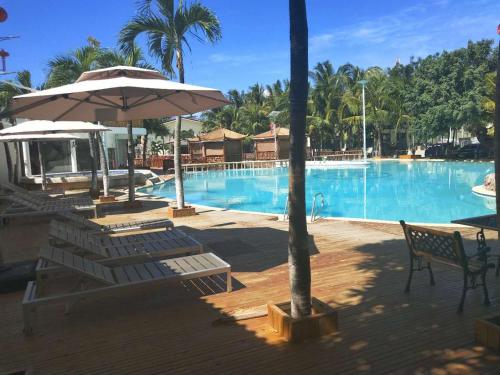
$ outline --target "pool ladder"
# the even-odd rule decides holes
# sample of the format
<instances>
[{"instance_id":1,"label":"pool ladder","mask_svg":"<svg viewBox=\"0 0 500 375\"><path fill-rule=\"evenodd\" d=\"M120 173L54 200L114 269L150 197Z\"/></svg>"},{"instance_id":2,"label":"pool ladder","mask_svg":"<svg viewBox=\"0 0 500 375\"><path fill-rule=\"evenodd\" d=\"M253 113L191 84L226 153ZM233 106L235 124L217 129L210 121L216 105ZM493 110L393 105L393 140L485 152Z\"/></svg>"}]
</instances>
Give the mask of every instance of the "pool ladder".
<instances>
[{"instance_id":1,"label":"pool ladder","mask_svg":"<svg viewBox=\"0 0 500 375\"><path fill-rule=\"evenodd\" d=\"M324 206L325 205L324 201L324 197L323 193L319 192L314 195L312 209L311 208L310 222L312 223L316 220L321 217L319 214L321 210ZM320 197L321 199L321 205L317 206L317 198ZM316 207L320 207L319 208L318 212Z\"/></svg>"},{"instance_id":2,"label":"pool ladder","mask_svg":"<svg viewBox=\"0 0 500 375\"><path fill-rule=\"evenodd\" d=\"M313 203L311 211L310 220L311 223L320 218L318 214L320 211L324 206L324 194L320 192L314 195L313 199ZM287 197L285 208L283 214L283 221L287 221L289 218L288 209L289 211L289 198ZM321 205L317 206L317 198L320 197L321 199ZM319 212L316 208L319 207Z\"/></svg>"}]
</instances>

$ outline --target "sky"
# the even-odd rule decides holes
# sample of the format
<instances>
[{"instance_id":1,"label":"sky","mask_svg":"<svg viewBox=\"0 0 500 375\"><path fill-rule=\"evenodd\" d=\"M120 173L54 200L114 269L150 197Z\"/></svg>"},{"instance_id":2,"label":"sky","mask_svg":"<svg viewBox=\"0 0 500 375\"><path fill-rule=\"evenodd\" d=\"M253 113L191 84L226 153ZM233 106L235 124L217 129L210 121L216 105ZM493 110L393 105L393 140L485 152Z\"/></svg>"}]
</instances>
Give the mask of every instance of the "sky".
<instances>
[{"instance_id":1,"label":"sky","mask_svg":"<svg viewBox=\"0 0 500 375\"><path fill-rule=\"evenodd\" d=\"M309 35L309 64L311 68L317 63L329 59L335 67L348 62L366 68L372 66L390 67L399 59L404 64L413 56L424 57L434 53L466 46L468 40L496 39L496 26L500 23L500 0L429 0L423 1L363 0L307 0ZM242 90L255 83L267 84L289 77L288 0L202 0L202 3L214 11L220 20L223 33L222 40L214 45L192 41L192 52L185 54L186 83L216 88L226 91L234 88ZM20 35L19 39L1 42L0 46L10 53L7 63L8 71L30 70L35 85L42 83L48 74L47 62L58 55L66 54L86 44L89 36L98 39L103 47L116 48L119 31L135 14L137 6L136 0L2 0L0 5L7 10L9 17L0 27L0 36ZM157 61L146 53L150 63L158 66ZM147 51L144 37L138 42Z\"/></svg>"}]
</instances>

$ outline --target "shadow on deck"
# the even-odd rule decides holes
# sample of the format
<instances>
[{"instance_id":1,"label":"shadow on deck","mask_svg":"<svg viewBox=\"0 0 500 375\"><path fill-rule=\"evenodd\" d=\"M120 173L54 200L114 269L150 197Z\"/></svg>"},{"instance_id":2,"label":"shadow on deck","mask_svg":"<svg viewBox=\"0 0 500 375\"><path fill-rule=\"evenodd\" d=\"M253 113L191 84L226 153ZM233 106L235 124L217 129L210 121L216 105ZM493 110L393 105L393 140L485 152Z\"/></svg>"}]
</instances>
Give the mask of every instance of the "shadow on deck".
<instances>
[{"instance_id":1,"label":"shadow on deck","mask_svg":"<svg viewBox=\"0 0 500 375\"><path fill-rule=\"evenodd\" d=\"M488 276L492 305L488 308L482 305L481 289L469 292L463 316L456 315L462 281L460 272L435 265L436 286L430 288L426 272L416 273L411 294L405 295L403 290L407 275L408 254L402 235L396 235L361 224L324 222L310 228L311 259L314 295L339 309L340 331L334 335L291 346L278 339L267 325L265 317L223 325L212 325L221 315L243 308L262 307L268 300L279 301L289 298L286 224L277 222L247 223L240 214L207 212L213 222L208 225L202 218L190 219L189 226L182 228L233 265L233 277L241 286L231 294L222 293L223 280L210 278L157 290L146 290L132 295L82 302L70 316L64 316L62 305L41 309L34 337L26 338L21 335L21 292L0 296L0 315L2 319L2 334L0 341L0 374L33 367L37 374L105 373L176 374L267 373L271 374L380 373L425 374L498 374L500 357L473 344L473 320L499 311L499 282L492 273Z\"/></svg>"}]
</instances>

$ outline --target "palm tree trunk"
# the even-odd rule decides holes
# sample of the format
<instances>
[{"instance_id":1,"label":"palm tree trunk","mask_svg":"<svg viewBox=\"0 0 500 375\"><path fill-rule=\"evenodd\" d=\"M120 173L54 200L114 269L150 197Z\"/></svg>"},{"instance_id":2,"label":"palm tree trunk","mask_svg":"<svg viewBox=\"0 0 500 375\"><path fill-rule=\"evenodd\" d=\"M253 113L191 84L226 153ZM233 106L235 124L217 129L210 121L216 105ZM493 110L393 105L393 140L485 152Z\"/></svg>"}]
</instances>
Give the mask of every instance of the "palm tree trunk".
<instances>
[{"instance_id":1,"label":"palm tree trunk","mask_svg":"<svg viewBox=\"0 0 500 375\"><path fill-rule=\"evenodd\" d=\"M174 159L175 181L176 192L177 208L184 208L185 203L184 200L184 192L182 172L181 147L181 141L180 137L182 120L181 116L177 116L174 137ZM184 84L184 69L183 65L182 52L179 47L177 50L177 62L179 74L179 82Z\"/></svg>"},{"instance_id":2,"label":"palm tree trunk","mask_svg":"<svg viewBox=\"0 0 500 375\"><path fill-rule=\"evenodd\" d=\"M9 182L12 182L13 177L12 164L12 160L10 150L7 142L3 142L4 149L6 161L6 165L8 174L8 178ZM0 122L0 130L5 128L3 126ZM11 125L13 125L12 123L11 121Z\"/></svg>"},{"instance_id":3,"label":"palm tree trunk","mask_svg":"<svg viewBox=\"0 0 500 375\"><path fill-rule=\"evenodd\" d=\"M130 120L127 124L128 143L127 141L128 149L127 155L128 161L128 188L129 192L128 195L128 199L129 203L134 202L135 198L135 179L134 164L135 154L133 136L132 127L132 123Z\"/></svg>"},{"instance_id":4,"label":"palm tree trunk","mask_svg":"<svg viewBox=\"0 0 500 375\"><path fill-rule=\"evenodd\" d=\"M495 174L496 196L496 204L497 224L499 228L498 235L500 240L500 195L499 191L500 181L500 104L500 41L499 43L499 47L497 51L497 63L496 86L496 97L494 137L495 141Z\"/></svg>"},{"instance_id":5,"label":"palm tree trunk","mask_svg":"<svg viewBox=\"0 0 500 375\"><path fill-rule=\"evenodd\" d=\"M99 149L100 161L100 168L101 166L103 184L104 196L107 197L109 196L109 170L103 140L101 135L99 131L98 133L97 131L96 136Z\"/></svg>"},{"instance_id":6,"label":"palm tree trunk","mask_svg":"<svg viewBox=\"0 0 500 375\"><path fill-rule=\"evenodd\" d=\"M289 172L289 253L289 278L291 293L291 316L295 319L306 316L311 315L311 277L305 205L305 141L308 87L308 33L305 0L289 0L290 21L291 63L290 98L290 141Z\"/></svg>"},{"instance_id":7,"label":"palm tree trunk","mask_svg":"<svg viewBox=\"0 0 500 375\"><path fill-rule=\"evenodd\" d=\"M142 157L142 163L144 168L146 168L147 151L148 133L146 133L143 137Z\"/></svg>"},{"instance_id":8,"label":"palm tree trunk","mask_svg":"<svg viewBox=\"0 0 500 375\"><path fill-rule=\"evenodd\" d=\"M13 178L13 175L12 160L9 146L7 142L4 142L4 149L6 160L7 170L8 174L8 178L9 182L12 182Z\"/></svg>"},{"instance_id":9,"label":"palm tree trunk","mask_svg":"<svg viewBox=\"0 0 500 375\"><path fill-rule=\"evenodd\" d=\"M38 142L37 147L38 145L38 152L40 168L40 172L42 183L42 190L45 191L47 190L47 180L46 175L44 158L42 150L42 142Z\"/></svg>"},{"instance_id":10,"label":"palm tree trunk","mask_svg":"<svg viewBox=\"0 0 500 375\"><path fill-rule=\"evenodd\" d=\"M378 138L378 142L377 146L378 150L378 156L381 157L382 157L382 131L380 127L377 130Z\"/></svg>"},{"instance_id":11,"label":"palm tree trunk","mask_svg":"<svg viewBox=\"0 0 500 375\"><path fill-rule=\"evenodd\" d=\"M91 185L89 193L92 198L97 198L99 195L99 191L97 175L97 169L96 152L95 139L93 133L89 133L89 146L91 166Z\"/></svg>"}]
</instances>

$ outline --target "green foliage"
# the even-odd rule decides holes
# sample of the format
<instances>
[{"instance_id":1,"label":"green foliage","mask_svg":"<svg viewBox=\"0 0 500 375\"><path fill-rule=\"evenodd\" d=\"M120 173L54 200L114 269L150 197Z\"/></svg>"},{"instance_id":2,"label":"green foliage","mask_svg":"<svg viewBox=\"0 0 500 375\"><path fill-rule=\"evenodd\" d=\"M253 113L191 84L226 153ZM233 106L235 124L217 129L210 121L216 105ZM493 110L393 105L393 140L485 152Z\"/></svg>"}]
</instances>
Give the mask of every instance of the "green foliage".
<instances>
[{"instance_id":1,"label":"green foliage","mask_svg":"<svg viewBox=\"0 0 500 375\"><path fill-rule=\"evenodd\" d=\"M480 136L484 135L486 126L493 122L495 86L496 50L492 49L492 41L484 40L475 43L471 42L464 48L429 56L423 59L411 60L409 64L397 64L386 71L376 66L364 70L351 64L340 65L336 70L330 61L319 62L309 74L310 82L307 124L307 130L314 147L339 149L344 147L357 148L362 146L362 105L360 80L366 79L366 104L367 132L379 154L384 154L382 136L389 130L398 132L421 142L427 142L434 137L448 134L450 127L454 130L464 128ZM288 100L289 82L277 81L271 85L263 86L259 84L252 85L247 91L230 90L227 95L232 104L203 114L204 129L208 131L218 127L224 127L246 134L252 135L269 129L269 123L273 122L282 126L289 126Z\"/></svg>"},{"instance_id":2,"label":"green foliage","mask_svg":"<svg viewBox=\"0 0 500 375\"><path fill-rule=\"evenodd\" d=\"M173 0L141 0L139 8L139 13L121 29L119 42L123 51L127 53L131 52L134 46L135 39L142 34L146 35L149 52L159 60L164 71L171 76L175 76L175 66L178 70L180 81L184 83L184 68L183 57L185 49L192 50L187 37L190 37L201 42L205 40L211 43L218 41L221 37L221 27L218 19L212 11L198 2L188 4L184 1L179 1L176 7Z\"/></svg>"}]
</instances>

